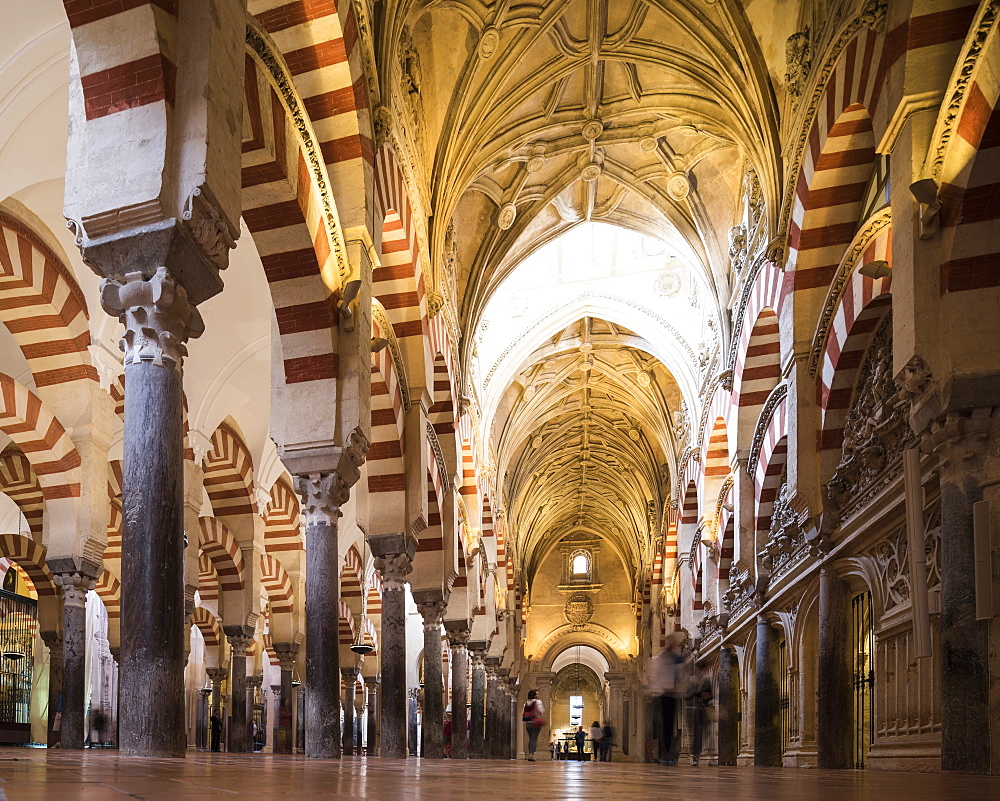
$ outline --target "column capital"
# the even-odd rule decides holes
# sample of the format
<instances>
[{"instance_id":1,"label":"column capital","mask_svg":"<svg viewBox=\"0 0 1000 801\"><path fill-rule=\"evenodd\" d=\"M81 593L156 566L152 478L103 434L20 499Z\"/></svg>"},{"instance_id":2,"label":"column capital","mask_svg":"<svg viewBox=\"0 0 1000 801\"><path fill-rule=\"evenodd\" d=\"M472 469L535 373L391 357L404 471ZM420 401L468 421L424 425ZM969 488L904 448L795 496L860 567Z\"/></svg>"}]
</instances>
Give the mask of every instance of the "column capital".
<instances>
[{"instance_id":1,"label":"column capital","mask_svg":"<svg viewBox=\"0 0 1000 801\"><path fill-rule=\"evenodd\" d=\"M347 667L341 667L340 670L342 676L345 681L349 683L356 683L361 671L355 666L349 666Z\"/></svg>"},{"instance_id":2,"label":"column capital","mask_svg":"<svg viewBox=\"0 0 1000 801\"><path fill-rule=\"evenodd\" d=\"M443 600L431 600L427 601L422 601L417 603L418 609L423 619L424 632L433 631L439 631L442 623L443 616L447 608L447 603Z\"/></svg>"},{"instance_id":3,"label":"column capital","mask_svg":"<svg viewBox=\"0 0 1000 801\"><path fill-rule=\"evenodd\" d=\"M619 690L624 689L628 676L624 673L618 673L606 672L605 677L612 689L617 689Z\"/></svg>"},{"instance_id":4,"label":"column capital","mask_svg":"<svg viewBox=\"0 0 1000 801\"><path fill-rule=\"evenodd\" d=\"M246 677L246 685L248 689L253 688L258 688L263 686L263 675L256 674Z\"/></svg>"},{"instance_id":5,"label":"column capital","mask_svg":"<svg viewBox=\"0 0 1000 801\"><path fill-rule=\"evenodd\" d=\"M272 694L277 698L280 694L281 688L281 684L271 684L270 687Z\"/></svg>"},{"instance_id":6,"label":"column capital","mask_svg":"<svg viewBox=\"0 0 1000 801\"><path fill-rule=\"evenodd\" d=\"M323 472L296 476L294 480L295 488L302 500L301 508L306 520L307 527L311 522L319 521L324 522L341 515L340 508L349 498L350 487L337 472Z\"/></svg>"},{"instance_id":7,"label":"column capital","mask_svg":"<svg viewBox=\"0 0 1000 801\"><path fill-rule=\"evenodd\" d=\"M63 644L61 634L55 631L43 631L40 635L43 641L50 651L50 657L62 658L63 650Z\"/></svg>"},{"instance_id":8,"label":"column capital","mask_svg":"<svg viewBox=\"0 0 1000 801\"><path fill-rule=\"evenodd\" d=\"M557 674L553 672L541 672L533 674L535 686L539 689L546 687L550 688Z\"/></svg>"},{"instance_id":9,"label":"column capital","mask_svg":"<svg viewBox=\"0 0 1000 801\"><path fill-rule=\"evenodd\" d=\"M225 680L228 674L228 669L224 667L208 667L206 672L213 685L218 684Z\"/></svg>"},{"instance_id":10,"label":"column capital","mask_svg":"<svg viewBox=\"0 0 1000 801\"><path fill-rule=\"evenodd\" d=\"M380 683L380 676L362 676L366 689L370 692L374 691Z\"/></svg>"},{"instance_id":11,"label":"column capital","mask_svg":"<svg viewBox=\"0 0 1000 801\"><path fill-rule=\"evenodd\" d=\"M232 650L233 657L246 657L247 650L252 642L253 637L242 633L235 633L231 634L226 631L226 636Z\"/></svg>"},{"instance_id":12,"label":"column capital","mask_svg":"<svg viewBox=\"0 0 1000 801\"><path fill-rule=\"evenodd\" d=\"M126 273L123 280L112 278L103 279L100 286L101 306L109 314L118 318L126 326L120 345L125 354L125 364L149 361L158 366L167 366L178 370L182 368L183 357L187 355L186 343L189 338L197 338L204 333L205 327L202 317L194 304L189 301L186 289L179 283L165 266L161 266L148 278L140 271Z\"/></svg>"},{"instance_id":13,"label":"column capital","mask_svg":"<svg viewBox=\"0 0 1000 801\"><path fill-rule=\"evenodd\" d=\"M935 420L921 442L925 452L938 454L943 481L958 481L965 475L979 473L983 467L981 457L987 449L994 411L993 407L982 407L966 412L950 412Z\"/></svg>"},{"instance_id":14,"label":"column capital","mask_svg":"<svg viewBox=\"0 0 1000 801\"><path fill-rule=\"evenodd\" d=\"M405 587L406 577L412 570L412 556L405 552L391 552L374 556L374 566L382 578L383 588L390 591L400 591Z\"/></svg>"},{"instance_id":15,"label":"column capital","mask_svg":"<svg viewBox=\"0 0 1000 801\"><path fill-rule=\"evenodd\" d=\"M96 584L95 579L85 573L77 572L66 572L53 574L54 581L60 588L64 605L72 607L84 608L86 604L86 598L88 591L94 588Z\"/></svg>"},{"instance_id":16,"label":"column capital","mask_svg":"<svg viewBox=\"0 0 1000 801\"><path fill-rule=\"evenodd\" d=\"M446 620L444 623L449 642L450 648L467 648L471 637L471 631L467 620Z\"/></svg>"},{"instance_id":17,"label":"column capital","mask_svg":"<svg viewBox=\"0 0 1000 801\"><path fill-rule=\"evenodd\" d=\"M299 650L299 643L274 643L272 647L278 659L281 671L292 670L294 666Z\"/></svg>"}]
</instances>

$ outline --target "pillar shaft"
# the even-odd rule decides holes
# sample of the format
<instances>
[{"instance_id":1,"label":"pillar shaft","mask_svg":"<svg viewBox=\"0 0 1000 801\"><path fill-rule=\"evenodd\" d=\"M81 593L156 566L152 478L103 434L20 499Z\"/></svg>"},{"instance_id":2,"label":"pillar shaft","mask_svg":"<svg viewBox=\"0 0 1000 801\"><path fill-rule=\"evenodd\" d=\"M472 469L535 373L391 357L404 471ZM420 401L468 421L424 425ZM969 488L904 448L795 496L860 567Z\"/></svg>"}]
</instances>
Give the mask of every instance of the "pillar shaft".
<instances>
[{"instance_id":1,"label":"pillar shaft","mask_svg":"<svg viewBox=\"0 0 1000 801\"><path fill-rule=\"evenodd\" d=\"M298 651L298 645L286 644L274 645L280 666L280 684L277 689L278 699L275 712L273 752L279 754L291 754L293 742L293 672L296 655Z\"/></svg>"},{"instance_id":2,"label":"pillar shaft","mask_svg":"<svg viewBox=\"0 0 1000 801\"><path fill-rule=\"evenodd\" d=\"M367 700L365 726L365 741L366 755L374 756L379 754L377 725L378 719L378 694L377 689L379 680L377 676L364 677Z\"/></svg>"},{"instance_id":3,"label":"pillar shaft","mask_svg":"<svg viewBox=\"0 0 1000 801\"><path fill-rule=\"evenodd\" d=\"M495 667L488 665L487 671L485 715L485 723L484 758L493 759L498 758L498 749L499 729L498 725L499 699L499 679Z\"/></svg>"},{"instance_id":4,"label":"pillar shaft","mask_svg":"<svg viewBox=\"0 0 1000 801\"><path fill-rule=\"evenodd\" d=\"M446 607L444 601L433 601L419 604L419 608L423 617L424 643L423 659L424 681L423 739L424 749L423 758L444 759L443 727L444 715L442 671L442 616Z\"/></svg>"},{"instance_id":5,"label":"pillar shaft","mask_svg":"<svg viewBox=\"0 0 1000 801\"><path fill-rule=\"evenodd\" d=\"M272 709L273 718L271 726L271 735L272 753L288 753L280 750L279 742L281 739L281 706L282 702L281 693L281 683L274 685L270 685L273 700Z\"/></svg>"},{"instance_id":6,"label":"pillar shaft","mask_svg":"<svg viewBox=\"0 0 1000 801\"><path fill-rule=\"evenodd\" d=\"M759 766L781 767L782 759L780 723L780 713L778 636L773 627L763 618L758 618L756 640L756 672L754 734L754 765Z\"/></svg>"},{"instance_id":7,"label":"pillar shaft","mask_svg":"<svg viewBox=\"0 0 1000 801\"><path fill-rule=\"evenodd\" d=\"M61 729L55 729L56 718L59 713L63 681L63 660L62 639L57 634L47 632L42 635L49 650L49 682L48 705L47 738L47 744L50 749L56 747L60 741Z\"/></svg>"},{"instance_id":8,"label":"pillar shaft","mask_svg":"<svg viewBox=\"0 0 1000 801\"><path fill-rule=\"evenodd\" d=\"M484 659L486 644L482 643L470 648L472 668L471 703L469 730L469 757L480 759L484 757L484 735L486 688L486 673Z\"/></svg>"},{"instance_id":9,"label":"pillar shaft","mask_svg":"<svg viewBox=\"0 0 1000 801\"><path fill-rule=\"evenodd\" d=\"M61 732L61 748L66 749L82 750L85 744L86 730L85 688L86 680L86 593L94 584L88 577L75 573L56 576L56 581L60 584L63 601L63 621L62 640L63 662Z\"/></svg>"},{"instance_id":10,"label":"pillar shaft","mask_svg":"<svg viewBox=\"0 0 1000 801\"><path fill-rule=\"evenodd\" d=\"M207 750L209 747L208 733L209 729L210 699L211 689L202 689L198 691L196 710L196 746L198 750Z\"/></svg>"},{"instance_id":11,"label":"pillar shaft","mask_svg":"<svg viewBox=\"0 0 1000 801\"><path fill-rule=\"evenodd\" d=\"M231 646L230 695L231 700L228 752L241 753L252 750L247 733L247 702L246 650L249 644L248 638L241 636L233 636L229 638Z\"/></svg>"},{"instance_id":12,"label":"pillar shaft","mask_svg":"<svg viewBox=\"0 0 1000 801\"><path fill-rule=\"evenodd\" d=\"M381 676L380 735L381 755L390 758L406 758L408 751L408 697L406 675L406 649L405 586L406 576L412 569L412 557L403 551L378 552L375 559L375 566L381 575L383 588L382 596L381 633L380 649L381 653ZM372 549L375 554L377 542L372 539Z\"/></svg>"},{"instance_id":13,"label":"pillar shaft","mask_svg":"<svg viewBox=\"0 0 1000 801\"><path fill-rule=\"evenodd\" d=\"M850 587L831 571L823 569L820 576L819 615L819 657L818 662L817 723L818 768L847 769L853 767L853 751L852 656L850 609Z\"/></svg>"},{"instance_id":14,"label":"pillar shaft","mask_svg":"<svg viewBox=\"0 0 1000 801\"><path fill-rule=\"evenodd\" d=\"M342 749L344 755L354 755L355 730L355 708L354 701L356 693L356 686L358 673L357 668L341 668L344 684L343 709L343 734Z\"/></svg>"},{"instance_id":15,"label":"pillar shaft","mask_svg":"<svg viewBox=\"0 0 1000 801\"><path fill-rule=\"evenodd\" d=\"M467 713L468 679L468 654L467 645L469 633L467 629L460 633L450 632L450 642L452 657L452 696L451 759L468 759Z\"/></svg>"},{"instance_id":16,"label":"pillar shaft","mask_svg":"<svg viewBox=\"0 0 1000 801\"><path fill-rule=\"evenodd\" d=\"M738 696L739 692L738 663L735 653L723 647L720 653L718 685L718 757L720 766L736 766L739 749L738 736Z\"/></svg>"},{"instance_id":17,"label":"pillar shaft","mask_svg":"<svg viewBox=\"0 0 1000 801\"><path fill-rule=\"evenodd\" d=\"M297 488L302 495L306 524L306 651L305 682L308 691L306 696L305 745L306 756L316 758L338 758L341 752L340 731L340 706L338 525L341 504L346 501L348 488L336 473L320 473L297 478Z\"/></svg>"},{"instance_id":18,"label":"pillar shaft","mask_svg":"<svg viewBox=\"0 0 1000 801\"><path fill-rule=\"evenodd\" d=\"M409 753L414 756L418 754L418 702L419 688L410 688L407 697L407 732Z\"/></svg>"}]
</instances>

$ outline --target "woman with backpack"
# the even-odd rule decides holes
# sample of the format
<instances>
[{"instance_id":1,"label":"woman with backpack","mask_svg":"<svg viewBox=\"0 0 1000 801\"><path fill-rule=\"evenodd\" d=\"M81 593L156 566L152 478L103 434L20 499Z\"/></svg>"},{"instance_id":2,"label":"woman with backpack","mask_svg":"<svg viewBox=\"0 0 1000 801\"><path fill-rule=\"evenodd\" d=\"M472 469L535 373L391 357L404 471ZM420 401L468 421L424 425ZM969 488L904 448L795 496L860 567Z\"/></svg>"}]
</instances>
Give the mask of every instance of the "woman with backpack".
<instances>
[{"instance_id":1,"label":"woman with backpack","mask_svg":"<svg viewBox=\"0 0 1000 801\"><path fill-rule=\"evenodd\" d=\"M528 699L523 708L522 715L522 720L525 724L528 737L527 754L527 761L535 761L534 756L540 731L545 724L544 715L545 710L541 701L537 696L537 690L533 689L528 691Z\"/></svg>"}]
</instances>

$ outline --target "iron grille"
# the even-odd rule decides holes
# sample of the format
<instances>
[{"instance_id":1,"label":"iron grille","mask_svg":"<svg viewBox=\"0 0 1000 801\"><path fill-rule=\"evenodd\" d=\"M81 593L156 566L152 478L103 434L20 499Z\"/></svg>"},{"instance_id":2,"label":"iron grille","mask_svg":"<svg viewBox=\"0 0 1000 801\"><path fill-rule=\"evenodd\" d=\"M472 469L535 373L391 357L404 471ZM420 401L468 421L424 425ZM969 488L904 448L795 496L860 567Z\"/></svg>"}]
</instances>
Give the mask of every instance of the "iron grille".
<instances>
[{"instance_id":1,"label":"iron grille","mask_svg":"<svg viewBox=\"0 0 1000 801\"><path fill-rule=\"evenodd\" d=\"M874 629L872 615L871 596L868 591L855 596L852 600L852 626L854 649L853 679L854 735L855 769L865 769L866 756L874 740L874 718L872 714L872 698L875 682L873 658L874 652Z\"/></svg>"},{"instance_id":2,"label":"iron grille","mask_svg":"<svg viewBox=\"0 0 1000 801\"><path fill-rule=\"evenodd\" d=\"M0 590L0 743L22 743L30 741L30 705L33 671L33 657L34 641L37 630L37 602L29 598Z\"/></svg>"},{"instance_id":3,"label":"iron grille","mask_svg":"<svg viewBox=\"0 0 1000 801\"><path fill-rule=\"evenodd\" d=\"M789 741L790 707L789 677L788 670L786 641L782 639L779 644L779 699L782 754L787 749Z\"/></svg>"}]
</instances>

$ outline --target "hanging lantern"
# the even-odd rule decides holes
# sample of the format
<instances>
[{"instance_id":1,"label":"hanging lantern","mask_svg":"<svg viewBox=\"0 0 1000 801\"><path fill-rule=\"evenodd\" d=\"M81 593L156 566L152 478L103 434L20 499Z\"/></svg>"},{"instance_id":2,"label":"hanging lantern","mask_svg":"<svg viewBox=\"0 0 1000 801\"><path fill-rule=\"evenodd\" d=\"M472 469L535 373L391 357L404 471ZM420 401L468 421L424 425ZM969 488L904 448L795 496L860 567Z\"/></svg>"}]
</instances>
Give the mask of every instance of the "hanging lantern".
<instances>
[{"instance_id":1,"label":"hanging lantern","mask_svg":"<svg viewBox=\"0 0 1000 801\"><path fill-rule=\"evenodd\" d=\"M367 562L367 539L365 536L363 546L365 557L362 562L361 592L362 602L362 611L360 621L356 632L354 641L350 647L351 652L361 655L366 655L374 651L374 646L365 640L366 618L366 606L367 599L364 575L365 569Z\"/></svg>"}]
</instances>

